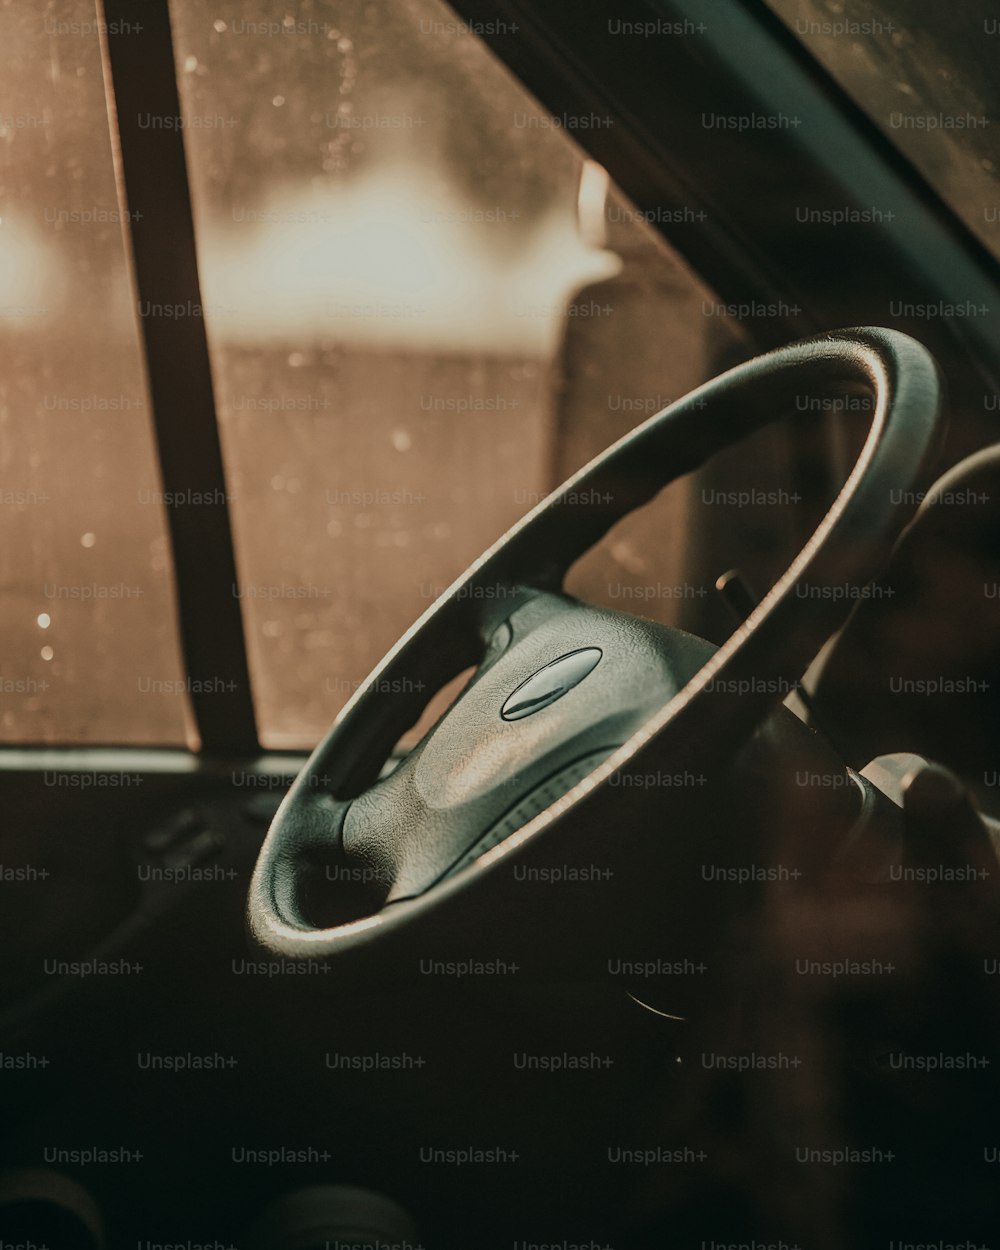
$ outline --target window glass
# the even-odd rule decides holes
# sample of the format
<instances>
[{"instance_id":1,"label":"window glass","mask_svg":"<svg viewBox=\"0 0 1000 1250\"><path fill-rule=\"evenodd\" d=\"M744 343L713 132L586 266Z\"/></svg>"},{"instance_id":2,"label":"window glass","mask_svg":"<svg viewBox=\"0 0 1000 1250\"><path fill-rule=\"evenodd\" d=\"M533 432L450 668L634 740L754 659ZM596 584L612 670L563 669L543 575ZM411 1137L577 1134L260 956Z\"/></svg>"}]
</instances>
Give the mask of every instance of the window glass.
<instances>
[{"instance_id":1,"label":"window glass","mask_svg":"<svg viewBox=\"0 0 1000 1250\"><path fill-rule=\"evenodd\" d=\"M608 123L600 117L554 119L545 114L467 28L435 0L344 0L336 5L306 2L284 16L263 0L175 0L172 9L206 311L224 450L232 486L239 577L259 722L266 746L300 746L313 741L391 643L477 555L572 469L711 372L728 329L701 312L706 294L573 141L574 130ZM590 564L579 571L579 585L595 598L611 597L626 565L633 580L645 576L638 557L619 537L620 565ZM679 578L680 525L671 544L658 544L666 580Z\"/></svg>"},{"instance_id":2,"label":"window glass","mask_svg":"<svg viewBox=\"0 0 1000 1250\"><path fill-rule=\"evenodd\" d=\"M188 723L172 596L171 567L112 158L99 39L92 0L4 0L0 5L0 46L4 51L4 76L0 96L0 318L5 359L0 377L0 504L4 647L0 667L0 740L23 742L183 743Z\"/></svg>"},{"instance_id":3,"label":"window glass","mask_svg":"<svg viewBox=\"0 0 1000 1250\"><path fill-rule=\"evenodd\" d=\"M1000 47L1000 13L994 0L962 0L961 4L944 5L932 0L767 0L771 7L947 202L978 238L1000 258L1000 165L996 132L1000 117L996 63Z\"/></svg>"}]
</instances>

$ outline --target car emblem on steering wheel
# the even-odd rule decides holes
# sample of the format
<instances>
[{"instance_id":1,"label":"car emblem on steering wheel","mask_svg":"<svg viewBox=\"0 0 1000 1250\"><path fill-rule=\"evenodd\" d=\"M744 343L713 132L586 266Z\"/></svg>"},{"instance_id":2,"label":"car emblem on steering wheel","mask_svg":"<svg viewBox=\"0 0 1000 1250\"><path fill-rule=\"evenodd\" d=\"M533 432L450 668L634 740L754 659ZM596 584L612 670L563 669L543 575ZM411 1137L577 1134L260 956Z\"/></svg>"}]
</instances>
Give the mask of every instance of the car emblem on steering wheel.
<instances>
[{"instance_id":1,"label":"car emblem on steering wheel","mask_svg":"<svg viewBox=\"0 0 1000 1250\"><path fill-rule=\"evenodd\" d=\"M581 682L592 672L602 658L602 651L597 646L574 651L555 659L521 683L508 698L501 709L501 717L507 721L521 720L553 704Z\"/></svg>"}]
</instances>

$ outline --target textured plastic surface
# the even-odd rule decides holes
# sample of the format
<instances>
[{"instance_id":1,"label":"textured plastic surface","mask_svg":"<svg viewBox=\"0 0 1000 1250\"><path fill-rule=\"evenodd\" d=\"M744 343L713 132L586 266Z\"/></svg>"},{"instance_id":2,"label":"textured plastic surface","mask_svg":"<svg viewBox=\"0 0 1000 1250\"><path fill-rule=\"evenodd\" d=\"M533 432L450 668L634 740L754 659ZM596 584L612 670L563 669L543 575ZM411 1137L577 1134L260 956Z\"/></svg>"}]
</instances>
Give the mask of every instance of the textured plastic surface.
<instances>
[{"instance_id":1,"label":"textured plastic surface","mask_svg":"<svg viewBox=\"0 0 1000 1250\"><path fill-rule=\"evenodd\" d=\"M511 810L548 780L554 801L581 778L564 770L582 757L604 758L623 743L707 661L715 647L690 635L625 614L589 607L562 596L540 594L509 618L506 647L467 687L433 729L396 770L354 801L345 817L343 847L348 864L366 869L370 880L387 885L389 902L421 893L438 880ZM585 678L532 715L509 722L501 714L506 695L571 650L580 654L596 645L604 656ZM557 774L565 774L563 788L552 782Z\"/></svg>"}]
</instances>

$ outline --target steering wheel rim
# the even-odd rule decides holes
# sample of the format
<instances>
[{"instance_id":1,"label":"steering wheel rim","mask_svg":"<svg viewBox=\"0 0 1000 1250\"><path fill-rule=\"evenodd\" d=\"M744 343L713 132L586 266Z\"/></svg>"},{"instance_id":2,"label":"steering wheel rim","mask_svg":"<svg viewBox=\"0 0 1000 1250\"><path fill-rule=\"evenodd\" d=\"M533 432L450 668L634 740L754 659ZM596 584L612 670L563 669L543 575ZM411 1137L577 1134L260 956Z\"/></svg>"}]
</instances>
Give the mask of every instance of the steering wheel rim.
<instances>
[{"instance_id":1,"label":"steering wheel rim","mask_svg":"<svg viewBox=\"0 0 1000 1250\"><path fill-rule=\"evenodd\" d=\"M625 771L654 767L663 760L675 771L730 757L788 692L857 601L836 588L863 586L876 576L917 506L916 491L936 450L943 401L941 377L929 352L909 336L886 329L860 328L809 338L738 365L675 402L622 438L533 508L439 597L390 651L341 712L282 802L260 852L248 895L248 928L254 942L283 959L372 960L373 950L402 950L413 937L471 916L470 900L492 875L569 824L607 819L609 783ZM347 811L373 788L389 750L423 709L422 690L435 690L478 660L481 672L504 622L533 599L558 592L567 569L620 519L717 452L775 419L794 382L802 389L839 383L866 385L875 395L871 425L855 466L811 537L744 623L656 711L555 801L462 870L423 892L342 924L314 926L301 910L302 877L311 856L343 838Z\"/></svg>"}]
</instances>

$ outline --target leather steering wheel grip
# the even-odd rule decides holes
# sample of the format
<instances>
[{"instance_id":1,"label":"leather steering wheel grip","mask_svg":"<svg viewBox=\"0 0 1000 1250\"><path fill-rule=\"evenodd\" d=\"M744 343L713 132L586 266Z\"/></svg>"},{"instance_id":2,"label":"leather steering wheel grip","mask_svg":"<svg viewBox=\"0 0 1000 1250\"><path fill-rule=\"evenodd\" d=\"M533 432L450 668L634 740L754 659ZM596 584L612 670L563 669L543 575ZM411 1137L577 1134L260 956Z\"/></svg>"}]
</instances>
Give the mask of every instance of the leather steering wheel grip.
<instances>
[{"instance_id":1,"label":"leather steering wheel grip","mask_svg":"<svg viewBox=\"0 0 1000 1250\"><path fill-rule=\"evenodd\" d=\"M911 516L937 450L944 401L936 362L916 340L888 329L859 328L809 338L738 365L651 417L574 475L524 517L439 598L393 648L343 710L291 788L263 844L250 887L247 922L253 942L274 956L361 963L370 970L420 942L493 923L490 908L503 907L501 871L557 842L565 859L613 835L620 841L644 836L630 790L627 775L716 769L724 765L777 705L853 608L856 589L877 575ZM559 593L566 570L620 519L724 448L788 412L792 396L835 386L865 387L875 398L870 429L854 467L814 533L750 616L718 650L678 631L577 604ZM463 821L501 819L513 793L500 775L485 807L451 802L459 779L478 793L496 772L530 773L532 752L504 756L502 734L523 733L536 754L553 746L540 729L544 715L559 726L565 783L548 805L526 809L523 820L479 858L462 857L458 872L426 867L436 837L458 837ZM524 681L568 652L595 646L605 652L595 671L617 681L631 663L644 678L645 693L633 693L630 717L602 721L585 692L599 681L590 676L540 715L505 722L501 708ZM353 848L374 879L384 870L383 909L335 925L313 924L302 905L303 883L326 852L344 854ZM399 777L376 780L390 748L421 712L426 695L469 666L479 666L470 685L398 770ZM461 730L446 762L441 803L426 792L435 734L444 740ZM400 877L424 883L391 897L390 888ZM382 796L388 816L381 826L370 795ZM580 759L596 763L579 776L571 766ZM508 923L527 922L512 903ZM396 839L393 812L407 827Z\"/></svg>"}]
</instances>

